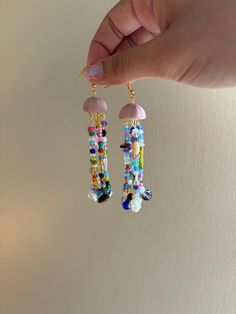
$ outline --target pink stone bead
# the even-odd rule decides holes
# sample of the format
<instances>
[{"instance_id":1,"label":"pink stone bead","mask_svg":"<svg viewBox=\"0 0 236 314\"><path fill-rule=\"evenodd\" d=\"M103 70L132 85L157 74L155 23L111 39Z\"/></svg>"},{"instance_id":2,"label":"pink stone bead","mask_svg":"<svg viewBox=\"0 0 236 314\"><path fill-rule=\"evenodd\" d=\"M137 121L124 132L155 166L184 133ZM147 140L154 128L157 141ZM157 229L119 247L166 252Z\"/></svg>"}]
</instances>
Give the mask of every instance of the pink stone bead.
<instances>
[{"instance_id":1,"label":"pink stone bead","mask_svg":"<svg viewBox=\"0 0 236 314\"><path fill-rule=\"evenodd\" d=\"M99 97L93 96L87 99L86 99L83 105L83 111L86 112L106 112L107 110L107 105L105 101L101 98Z\"/></svg>"},{"instance_id":2,"label":"pink stone bead","mask_svg":"<svg viewBox=\"0 0 236 314\"><path fill-rule=\"evenodd\" d=\"M125 105L121 110L119 114L119 118L125 120L142 120L146 118L146 115L145 111L141 105L132 103L128 103L130 104Z\"/></svg>"},{"instance_id":3,"label":"pink stone bead","mask_svg":"<svg viewBox=\"0 0 236 314\"><path fill-rule=\"evenodd\" d=\"M98 133L102 133L102 128L98 128Z\"/></svg>"},{"instance_id":4,"label":"pink stone bead","mask_svg":"<svg viewBox=\"0 0 236 314\"><path fill-rule=\"evenodd\" d=\"M104 169L107 170L108 168L108 159L106 158L104 158Z\"/></svg>"}]
</instances>

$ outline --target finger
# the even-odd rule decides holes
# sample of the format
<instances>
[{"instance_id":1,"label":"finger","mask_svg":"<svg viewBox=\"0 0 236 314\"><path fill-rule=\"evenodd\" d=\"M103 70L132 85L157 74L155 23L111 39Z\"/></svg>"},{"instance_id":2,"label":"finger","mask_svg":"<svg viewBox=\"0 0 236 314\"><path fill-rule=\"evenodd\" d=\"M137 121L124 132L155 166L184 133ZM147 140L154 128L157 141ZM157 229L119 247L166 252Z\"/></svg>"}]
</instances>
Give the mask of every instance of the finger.
<instances>
[{"instance_id":1,"label":"finger","mask_svg":"<svg viewBox=\"0 0 236 314\"><path fill-rule=\"evenodd\" d=\"M182 76L193 60L195 51L191 44L186 49L186 43L182 36L182 32L178 32L175 28L170 27L161 35L141 45L131 48L119 51L95 64L86 68L84 73L87 79L96 84L104 84L108 85L115 84L126 83L130 81L151 77L163 77L175 80L177 80Z\"/></svg>"},{"instance_id":2,"label":"finger","mask_svg":"<svg viewBox=\"0 0 236 314\"><path fill-rule=\"evenodd\" d=\"M138 20L130 0L125 0L119 2L106 16L97 31L91 43L89 51L87 60L87 64L91 64L98 60L108 56L112 54L123 39L124 37L129 35L141 27L141 25Z\"/></svg>"},{"instance_id":3,"label":"finger","mask_svg":"<svg viewBox=\"0 0 236 314\"><path fill-rule=\"evenodd\" d=\"M136 31L129 36L124 38L117 48L116 47L116 52L126 49L134 47L145 43L151 40L156 36L145 29L145 28L142 27Z\"/></svg>"}]
</instances>

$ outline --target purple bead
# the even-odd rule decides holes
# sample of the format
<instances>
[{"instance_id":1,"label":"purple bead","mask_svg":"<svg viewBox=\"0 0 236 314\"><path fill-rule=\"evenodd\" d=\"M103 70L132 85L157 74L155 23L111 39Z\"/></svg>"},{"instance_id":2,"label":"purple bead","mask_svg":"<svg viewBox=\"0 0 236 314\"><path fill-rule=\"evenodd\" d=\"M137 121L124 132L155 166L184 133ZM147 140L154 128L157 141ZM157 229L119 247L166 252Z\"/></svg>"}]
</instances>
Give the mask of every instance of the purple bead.
<instances>
[{"instance_id":1,"label":"purple bead","mask_svg":"<svg viewBox=\"0 0 236 314\"><path fill-rule=\"evenodd\" d=\"M95 149L90 149L90 153L93 154L97 153L96 152Z\"/></svg>"},{"instance_id":2,"label":"purple bead","mask_svg":"<svg viewBox=\"0 0 236 314\"><path fill-rule=\"evenodd\" d=\"M108 124L106 120L102 120L101 123L102 126L107 126L107 124Z\"/></svg>"},{"instance_id":3,"label":"purple bead","mask_svg":"<svg viewBox=\"0 0 236 314\"><path fill-rule=\"evenodd\" d=\"M130 150L130 148L123 148L123 152L129 152Z\"/></svg>"}]
</instances>

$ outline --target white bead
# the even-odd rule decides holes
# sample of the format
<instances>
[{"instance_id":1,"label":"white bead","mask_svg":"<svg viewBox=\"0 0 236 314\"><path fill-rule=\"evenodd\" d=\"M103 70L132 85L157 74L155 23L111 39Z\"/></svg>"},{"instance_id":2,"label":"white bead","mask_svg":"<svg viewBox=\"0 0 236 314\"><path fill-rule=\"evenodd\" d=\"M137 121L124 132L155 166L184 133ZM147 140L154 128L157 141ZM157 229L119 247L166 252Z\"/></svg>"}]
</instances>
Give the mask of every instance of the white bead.
<instances>
[{"instance_id":1,"label":"white bead","mask_svg":"<svg viewBox=\"0 0 236 314\"><path fill-rule=\"evenodd\" d=\"M139 136L139 130L137 129L133 129L132 132L132 136L137 137Z\"/></svg>"},{"instance_id":2,"label":"white bead","mask_svg":"<svg viewBox=\"0 0 236 314\"><path fill-rule=\"evenodd\" d=\"M92 200L96 202L97 201L97 197L95 193L92 191L91 190L88 194L88 197L91 201Z\"/></svg>"},{"instance_id":3,"label":"white bead","mask_svg":"<svg viewBox=\"0 0 236 314\"><path fill-rule=\"evenodd\" d=\"M138 213L141 209L141 205L135 205L131 203L131 209L134 213Z\"/></svg>"},{"instance_id":4,"label":"white bead","mask_svg":"<svg viewBox=\"0 0 236 314\"><path fill-rule=\"evenodd\" d=\"M140 195L134 195L134 197L131 201L130 206L131 204L131 210L136 213L140 211L141 210L142 200L139 196Z\"/></svg>"},{"instance_id":5,"label":"white bead","mask_svg":"<svg viewBox=\"0 0 236 314\"><path fill-rule=\"evenodd\" d=\"M124 163L127 165L131 163L129 162L131 162L129 157L127 158L128 157L124 157Z\"/></svg>"}]
</instances>

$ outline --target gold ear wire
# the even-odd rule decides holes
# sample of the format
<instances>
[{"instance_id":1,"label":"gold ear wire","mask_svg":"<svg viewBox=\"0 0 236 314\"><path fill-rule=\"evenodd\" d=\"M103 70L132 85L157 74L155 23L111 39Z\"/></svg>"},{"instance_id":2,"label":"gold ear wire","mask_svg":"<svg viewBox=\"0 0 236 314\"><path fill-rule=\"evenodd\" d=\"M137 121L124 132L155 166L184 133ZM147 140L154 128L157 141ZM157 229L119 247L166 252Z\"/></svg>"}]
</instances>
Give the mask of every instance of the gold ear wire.
<instances>
[{"instance_id":1,"label":"gold ear wire","mask_svg":"<svg viewBox=\"0 0 236 314\"><path fill-rule=\"evenodd\" d=\"M97 91L96 84L92 83L91 84L92 92L93 96L96 96Z\"/></svg>"},{"instance_id":2,"label":"gold ear wire","mask_svg":"<svg viewBox=\"0 0 236 314\"><path fill-rule=\"evenodd\" d=\"M73 76L73 81L77 81L81 76L83 74L86 67L87 66L83 67L83 68L79 74L77 74L74 78Z\"/></svg>"},{"instance_id":3,"label":"gold ear wire","mask_svg":"<svg viewBox=\"0 0 236 314\"><path fill-rule=\"evenodd\" d=\"M82 75L86 67L87 66L85 66L78 75L77 75L73 78L72 83L76 83L74 82L77 81ZM93 96L96 96L97 91L96 84L92 83L91 82L91 87Z\"/></svg>"},{"instance_id":4,"label":"gold ear wire","mask_svg":"<svg viewBox=\"0 0 236 314\"><path fill-rule=\"evenodd\" d=\"M136 96L135 91L132 87L130 81L127 85L128 89L130 93L130 98L132 103L135 103L135 100Z\"/></svg>"}]
</instances>

